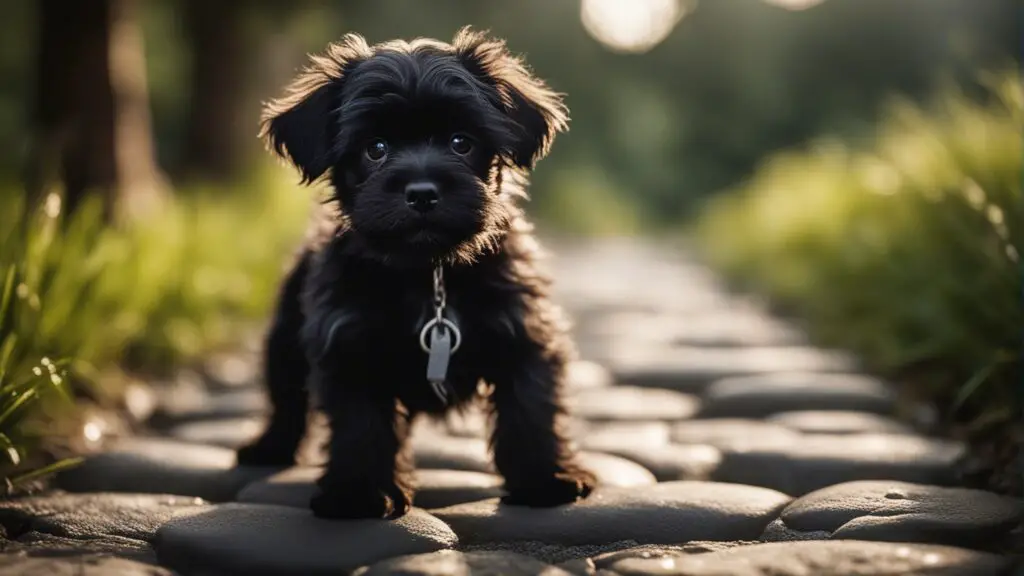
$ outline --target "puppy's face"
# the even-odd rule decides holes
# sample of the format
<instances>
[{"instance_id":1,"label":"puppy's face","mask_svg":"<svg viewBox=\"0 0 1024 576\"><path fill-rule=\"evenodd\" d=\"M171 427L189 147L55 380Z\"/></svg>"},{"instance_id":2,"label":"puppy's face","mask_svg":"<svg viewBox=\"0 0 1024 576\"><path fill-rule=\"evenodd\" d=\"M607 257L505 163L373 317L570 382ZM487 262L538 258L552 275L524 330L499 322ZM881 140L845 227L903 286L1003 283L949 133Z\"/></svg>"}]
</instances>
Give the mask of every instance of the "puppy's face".
<instances>
[{"instance_id":1,"label":"puppy's face","mask_svg":"<svg viewBox=\"0 0 1024 576\"><path fill-rule=\"evenodd\" d=\"M437 259L470 259L498 241L510 225L512 204L502 185L502 172L526 173L545 155L556 133L565 129L568 115L559 95L549 90L498 42L464 29L451 44L428 40L387 43L371 47L355 34L330 47L325 55L313 57L311 65L292 83L287 96L266 106L262 133L276 152L292 161L308 183L328 175L349 230L372 255L394 262L427 262Z\"/></svg>"}]
</instances>

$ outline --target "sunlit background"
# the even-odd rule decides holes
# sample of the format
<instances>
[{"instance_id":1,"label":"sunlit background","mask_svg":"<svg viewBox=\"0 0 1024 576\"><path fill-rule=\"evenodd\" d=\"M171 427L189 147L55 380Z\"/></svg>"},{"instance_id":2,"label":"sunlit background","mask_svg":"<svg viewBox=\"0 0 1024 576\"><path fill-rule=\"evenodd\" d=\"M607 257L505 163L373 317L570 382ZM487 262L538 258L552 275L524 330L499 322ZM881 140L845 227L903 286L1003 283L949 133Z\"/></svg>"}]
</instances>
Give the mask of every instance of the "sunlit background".
<instances>
[{"instance_id":1,"label":"sunlit background","mask_svg":"<svg viewBox=\"0 0 1024 576\"><path fill-rule=\"evenodd\" d=\"M66 370L76 402L100 408L38 428L0 417L10 465L25 461L17 440L72 429L76 440L90 445L119 429L111 411L146 414L154 409L142 383L206 361L212 352L239 346L265 318L284 264L302 235L311 195L297 186L298 177L270 159L255 137L261 102L276 95L310 52L352 30L375 42L426 35L446 39L467 23L501 37L568 100L572 125L534 175L530 212L549 236L687 235L722 275L767 298L803 322L818 341L855 351L876 371L913 382L953 409L1005 423L1008 392L1020 369L1012 353L1023 320L1018 295L1021 239L1020 149L1019 10L1012 0L240 0L5 0L0 25L0 288L11 294L11 312L0 308L0 390L16 373L53 388ZM58 359L52 374L38 364L43 357Z\"/></svg>"}]
</instances>

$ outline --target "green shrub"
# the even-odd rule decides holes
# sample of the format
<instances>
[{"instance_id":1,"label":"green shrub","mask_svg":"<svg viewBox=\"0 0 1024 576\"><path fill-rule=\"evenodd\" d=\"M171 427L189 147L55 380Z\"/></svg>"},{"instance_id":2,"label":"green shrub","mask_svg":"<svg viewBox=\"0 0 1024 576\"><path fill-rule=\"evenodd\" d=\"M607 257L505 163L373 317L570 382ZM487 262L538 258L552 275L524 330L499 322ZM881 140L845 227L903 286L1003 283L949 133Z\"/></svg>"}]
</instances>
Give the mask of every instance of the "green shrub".
<instances>
[{"instance_id":1,"label":"green shrub","mask_svg":"<svg viewBox=\"0 0 1024 576\"><path fill-rule=\"evenodd\" d=\"M853 149L837 142L822 142L808 151L783 153L769 160L746 186L709 202L695 231L707 260L744 286L763 292L802 320L820 342L853 350L874 370L913 382L935 398L947 411L1005 421L1019 404L1021 328L1024 324L1021 257L1024 252L1024 197L1021 190L1024 95L1019 76L1010 74L992 78L993 96L989 102L978 103L951 91L933 111L897 103L879 129L877 139L866 149Z\"/></svg>"},{"instance_id":2,"label":"green shrub","mask_svg":"<svg viewBox=\"0 0 1024 576\"><path fill-rule=\"evenodd\" d=\"M309 205L308 197L283 180L280 171L259 174L255 184L229 189L192 190L175 197L162 212L121 227L108 227L102 220L99 199L89 198L69 219L61 212L59 195L51 194L39 210L29 209L24 194L8 190L0 195L0 332L0 453L0 478L14 477L30 449L48 432L37 420L63 419L76 390L100 401L117 399L120 379L106 376L121 365L145 373L160 372L234 340L266 312L288 256L300 238Z\"/></svg>"},{"instance_id":3,"label":"green shrub","mask_svg":"<svg viewBox=\"0 0 1024 576\"><path fill-rule=\"evenodd\" d=\"M148 368L167 368L237 339L240 330L251 328L249 320L260 321L266 315L289 257L299 247L310 204L310 195L297 187L291 173L267 169L252 183L230 188L191 188L165 213L138 232L139 254L157 277L161 294L142 331L131 343L129 354L130 363Z\"/></svg>"}]
</instances>

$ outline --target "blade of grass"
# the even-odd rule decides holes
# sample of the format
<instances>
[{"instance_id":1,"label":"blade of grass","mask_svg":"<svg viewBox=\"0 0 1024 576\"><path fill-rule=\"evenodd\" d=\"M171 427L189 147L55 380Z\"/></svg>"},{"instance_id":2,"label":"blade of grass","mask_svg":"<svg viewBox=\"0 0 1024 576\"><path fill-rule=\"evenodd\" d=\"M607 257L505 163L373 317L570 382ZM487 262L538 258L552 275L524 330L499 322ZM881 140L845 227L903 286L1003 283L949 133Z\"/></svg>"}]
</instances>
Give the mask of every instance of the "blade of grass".
<instances>
[{"instance_id":1,"label":"blade of grass","mask_svg":"<svg viewBox=\"0 0 1024 576\"><path fill-rule=\"evenodd\" d=\"M31 388L22 393L1 412L0 413L0 425L3 425L20 408L28 402L38 396L37 388Z\"/></svg>"},{"instance_id":2,"label":"blade of grass","mask_svg":"<svg viewBox=\"0 0 1024 576\"><path fill-rule=\"evenodd\" d=\"M75 457L62 460L41 468L34 470L28 472L10 479L9 484L15 487L37 479L69 469L79 465L85 460L80 457Z\"/></svg>"}]
</instances>

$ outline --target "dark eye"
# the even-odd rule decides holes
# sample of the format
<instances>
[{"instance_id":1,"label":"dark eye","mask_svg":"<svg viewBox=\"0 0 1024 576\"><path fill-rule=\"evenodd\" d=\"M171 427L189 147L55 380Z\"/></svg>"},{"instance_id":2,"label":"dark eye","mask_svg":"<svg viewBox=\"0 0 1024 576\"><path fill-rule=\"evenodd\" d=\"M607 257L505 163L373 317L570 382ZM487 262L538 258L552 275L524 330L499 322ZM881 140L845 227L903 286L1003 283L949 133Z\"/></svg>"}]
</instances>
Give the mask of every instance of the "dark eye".
<instances>
[{"instance_id":1,"label":"dark eye","mask_svg":"<svg viewBox=\"0 0 1024 576\"><path fill-rule=\"evenodd\" d=\"M370 141L367 146L365 153L368 159L372 161L379 161L387 155L388 151L387 143L383 139L377 138Z\"/></svg>"},{"instance_id":2,"label":"dark eye","mask_svg":"<svg viewBox=\"0 0 1024 576\"><path fill-rule=\"evenodd\" d=\"M471 140L467 136L460 134L456 134L451 137L450 144L451 150L458 155L467 155L473 148Z\"/></svg>"}]
</instances>

